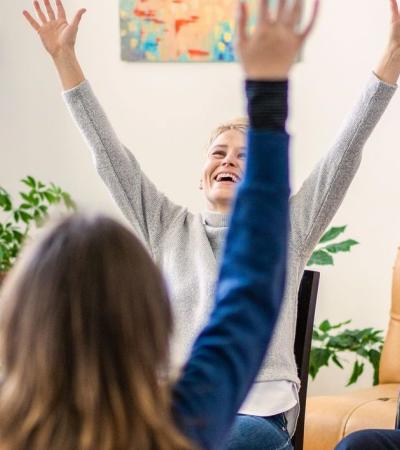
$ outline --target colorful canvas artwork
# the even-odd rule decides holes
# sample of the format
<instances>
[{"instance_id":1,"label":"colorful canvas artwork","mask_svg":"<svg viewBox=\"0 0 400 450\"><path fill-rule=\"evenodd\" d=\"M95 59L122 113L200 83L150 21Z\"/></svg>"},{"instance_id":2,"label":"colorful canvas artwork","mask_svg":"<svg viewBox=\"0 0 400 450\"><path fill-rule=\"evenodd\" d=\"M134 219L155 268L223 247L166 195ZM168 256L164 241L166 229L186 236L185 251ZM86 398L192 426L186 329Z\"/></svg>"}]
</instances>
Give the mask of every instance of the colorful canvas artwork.
<instances>
[{"instance_id":1,"label":"colorful canvas artwork","mask_svg":"<svg viewBox=\"0 0 400 450\"><path fill-rule=\"evenodd\" d=\"M233 38L237 4L237 0L120 0L121 57L124 61L186 62L235 61ZM255 21L258 0L248 0L250 15L250 29Z\"/></svg>"}]
</instances>

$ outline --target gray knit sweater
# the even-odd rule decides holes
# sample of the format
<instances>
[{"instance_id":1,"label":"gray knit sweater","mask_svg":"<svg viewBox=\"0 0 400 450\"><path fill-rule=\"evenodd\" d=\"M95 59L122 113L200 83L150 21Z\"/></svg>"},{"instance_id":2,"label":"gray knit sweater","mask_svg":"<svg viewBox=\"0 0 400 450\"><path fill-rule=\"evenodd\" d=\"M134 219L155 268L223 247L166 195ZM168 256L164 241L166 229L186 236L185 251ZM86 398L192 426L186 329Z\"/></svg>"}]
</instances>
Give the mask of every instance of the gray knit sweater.
<instances>
[{"instance_id":1,"label":"gray knit sweater","mask_svg":"<svg viewBox=\"0 0 400 450\"><path fill-rule=\"evenodd\" d=\"M172 345L172 363L178 367L183 363L190 350L191 344L205 323L212 308L214 288L218 266L216 257L226 231L227 219L225 215L213 213L193 214L184 207L176 205L157 189L141 170L134 156L121 144L92 91L87 80L77 87L64 93L64 98L93 155L97 170L121 210L145 243L166 277L175 316L175 333ZM266 359L259 375L259 381L286 380L299 384L293 350L294 346L298 288L304 268L314 248L339 207L359 166L364 145L388 104L397 87L383 83L373 75L338 135L333 146L308 177L297 194L291 198L291 216L288 270L286 292L279 320Z\"/></svg>"}]
</instances>

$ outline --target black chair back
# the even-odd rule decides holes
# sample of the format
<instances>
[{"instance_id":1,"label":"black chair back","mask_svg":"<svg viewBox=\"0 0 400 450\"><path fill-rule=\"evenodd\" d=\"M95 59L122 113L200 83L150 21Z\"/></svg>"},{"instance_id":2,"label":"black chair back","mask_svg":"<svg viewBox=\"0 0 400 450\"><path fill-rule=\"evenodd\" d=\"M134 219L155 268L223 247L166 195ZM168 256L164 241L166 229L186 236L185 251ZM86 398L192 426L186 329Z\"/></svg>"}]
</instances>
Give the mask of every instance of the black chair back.
<instances>
[{"instance_id":1,"label":"black chair back","mask_svg":"<svg viewBox=\"0 0 400 450\"><path fill-rule=\"evenodd\" d=\"M292 439L292 444L295 450L303 450L305 412L307 392L309 365L309 360L311 345L317 295L319 283L320 273L315 271L305 270L299 287L295 344L294 352L299 376L301 382L301 386L299 394L300 406L300 412L295 433Z\"/></svg>"}]
</instances>

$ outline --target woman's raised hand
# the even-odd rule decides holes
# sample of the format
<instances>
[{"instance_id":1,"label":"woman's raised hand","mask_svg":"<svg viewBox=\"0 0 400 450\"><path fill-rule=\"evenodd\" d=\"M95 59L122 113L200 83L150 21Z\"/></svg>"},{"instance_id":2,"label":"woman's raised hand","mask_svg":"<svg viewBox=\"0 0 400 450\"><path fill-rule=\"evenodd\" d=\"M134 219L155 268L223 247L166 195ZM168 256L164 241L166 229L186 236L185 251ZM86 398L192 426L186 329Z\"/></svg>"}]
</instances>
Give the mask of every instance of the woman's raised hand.
<instances>
[{"instance_id":1,"label":"woman's raised hand","mask_svg":"<svg viewBox=\"0 0 400 450\"><path fill-rule=\"evenodd\" d=\"M390 84L396 84L400 75L400 15L397 0L389 0L391 11L391 24L389 41L379 65L376 71L376 75L382 80Z\"/></svg>"},{"instance_id":2,"label":"woman's raised hand","mask_svg":"<svg viewBox=\"0 0 400 450\"><path fill-rule=\"evenodd\" d=\"M287 78L290 69L295 61L299 50L313 28L318 12L319 1L315 0L312 16L307 26L302 31L298 31L298 25L301 15L301 0L293 0L290 7L287 0L279 0L275 17L272 16L267 0L260 0L257 22L253 33L249 35L247 30L248 16L248 9L245 1L240 0L239 13L237 24L237 53L239 57L247 78L255 80L278 80Z\"/></svg>"},{"instance_id":3,"label":"woman's raised hand","mask_svg":"<svg viewBox=\"0 0 400 450\"><path fill-rule=\"evenodd\" d=\"M81 19L86 10L81 8L76 14L71 23L68 23L65 11L61 0L56 0L56 10L55 12L49 0L43 0L44 9L41 6L39 1L35 0L33 4L36 11L37 21L28 11L24 10L23 14L30 24L38 33L46 50L53 58L57 58L64 50L73 52L79 25Z\"/></svg>"},{"instance_id":4,"label":"woman's raised hand","mask_svg":"<svg viewBox=\"0 0 400 450\"><path fill-rule=\"evenodd\" d=\"M85 78L75 54L75 45L79 24L82 17L86 10L82 9L78 10L72 22L68 23L65 11L61 0L55 0L56 6L56 13L49 0L43 0L45 13L38 0L34 0L34 6L37 16L37 21L27 10L23 10L23 14L33 28L37 31L46 50L52 57L59 75L64 90L68 90L74 88L84 81Z\"/></svg>"},{"instance_id":5,"label":"woman's raised hand","mask_svg":"<svg viewBox=\"0 0 400 450\"><path fill-rule=\"evenodd\" d=\"M391 30L389 43L389 47L394 54L400 59L400 15L397 0L390 0L391 12Z\"/></svg>"}]
</instances>

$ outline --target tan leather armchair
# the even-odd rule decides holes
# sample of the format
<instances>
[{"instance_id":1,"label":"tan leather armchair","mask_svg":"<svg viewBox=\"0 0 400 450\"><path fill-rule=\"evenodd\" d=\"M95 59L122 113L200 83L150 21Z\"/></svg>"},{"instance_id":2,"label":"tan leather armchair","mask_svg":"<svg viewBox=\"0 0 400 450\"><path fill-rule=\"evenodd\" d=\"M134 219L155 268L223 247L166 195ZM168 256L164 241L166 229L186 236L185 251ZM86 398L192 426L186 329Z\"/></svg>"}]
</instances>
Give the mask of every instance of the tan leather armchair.
<instances>
[{"instance_id":1,"label":"tan leather armchair","mask_svg":"<svg viewBox=\"0 0 400 450\"><path fill-rule=\"evenodd\" d=\"M400 387L400 248L399 246L393 271L392 288L392 300L389 324L381 359L379 374L379 385L366 389L357 390L340 396L325 396L311 397L307 399L305 423L304 450L332 450L343 437L354 431L370 428L379 428L394 429L397 407L397 399Z\"/></svg>"}]
</instances>

